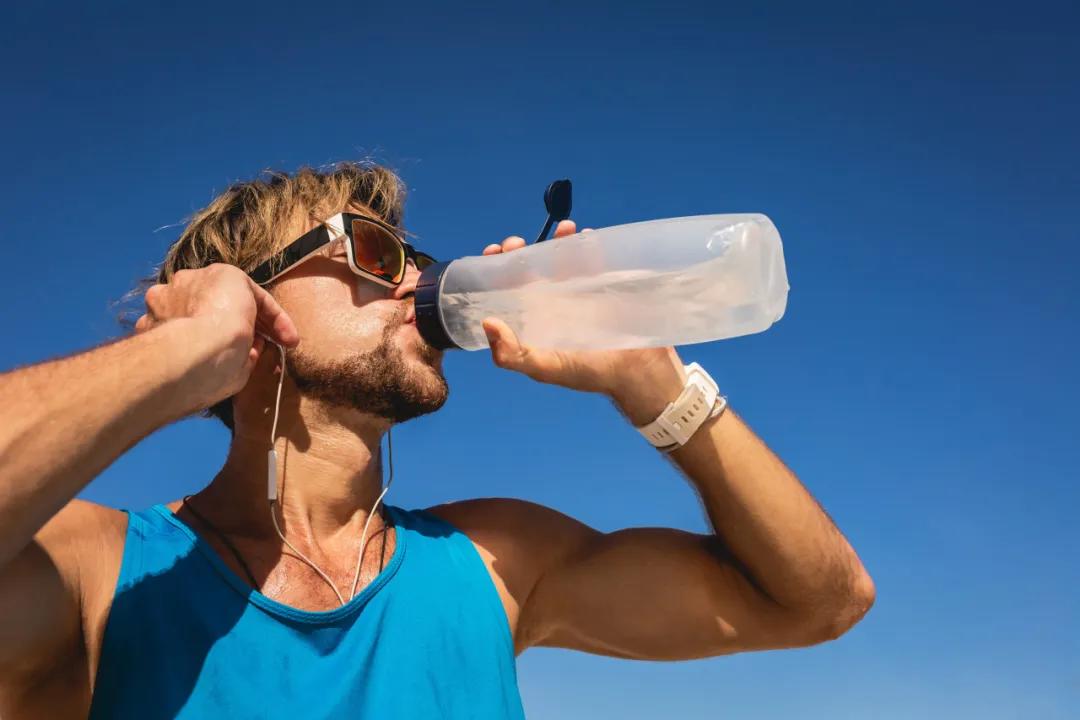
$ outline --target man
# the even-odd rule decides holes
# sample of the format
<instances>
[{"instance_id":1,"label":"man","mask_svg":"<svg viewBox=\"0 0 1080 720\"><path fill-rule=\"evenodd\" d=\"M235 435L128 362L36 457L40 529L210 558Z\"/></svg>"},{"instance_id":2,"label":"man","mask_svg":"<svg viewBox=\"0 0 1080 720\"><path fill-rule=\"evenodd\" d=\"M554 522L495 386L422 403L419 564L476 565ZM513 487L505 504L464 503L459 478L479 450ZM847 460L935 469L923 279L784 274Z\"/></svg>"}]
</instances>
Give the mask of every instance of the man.
<instances>
[{"instance_id":1,"label":"man","mask_svg":"<svg viewBox=\"0 0 1080 720\"><path fill-rule=\"evenodd\" d=\"M530 646L562 647L626 658L676 660L753 650L806 646L840 636L873 604L874 586L853 549L799 481L734 413L716 404L669 456L699 491L715 534L642 527L604 534L555 510L517 499L484 498L413 510L378 503L383 487L381 440L393 425L439 409L448 395L441 354L415 328L412 298L420 264L431 260L394 235L402 220L403 191L394 173L374 164L343 164L321 173L310 169L235 185L194 217L164 261L133 335L74 356L8 372L0 383L0 714L7 720L29 717L376 717L381 718L522 717L514 657ZM120 511L73 499L103 468L152 431L204 408L230 426L233 438L225 465L200 493L143 511ZM485 320L495 364L544 382L607 395L633 427L647 426L684 392L688 375L674 348L595 352L557 352L524 347L504 322ZM483 253L514 252L525 240L512 236ZM296 240L315 241L298 257ZM393 252L407 259L396 275ZM556 235L575 232L567 220Z\"/></svg>"}]
</instances>

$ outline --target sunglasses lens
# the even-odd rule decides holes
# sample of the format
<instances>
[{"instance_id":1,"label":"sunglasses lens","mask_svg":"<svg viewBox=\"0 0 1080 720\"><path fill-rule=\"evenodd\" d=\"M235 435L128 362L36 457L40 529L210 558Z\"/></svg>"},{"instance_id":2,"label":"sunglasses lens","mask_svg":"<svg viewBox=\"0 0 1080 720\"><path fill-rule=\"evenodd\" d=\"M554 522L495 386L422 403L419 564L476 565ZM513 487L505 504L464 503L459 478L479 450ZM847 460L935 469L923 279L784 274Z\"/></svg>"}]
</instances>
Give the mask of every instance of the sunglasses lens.
<instances>
[{"instance_id":1,"label":"sunglasses lens","mask_svg":"<svg viewBox=\"0 0 1080 720\"><path fill-rule=\"evenodd\" d=\"M355 219L352 224L352 237L355 260L359 268L378 277L393 283L400 283L404 275L405 265L405 252L400 240L391 232L374 223Z\"/></svg>"},{"instance_id":2,"label":"sunglasses lens","mask_svg":"<svg viewBox=\"0 0 1080 720\"><path fill-rule=\"evenodd\" d=\"M432 257L423 253L418 252L415 257L414 261L418 270L422 271L429 266L438 262Z\"/></svg>"}]
</instances>

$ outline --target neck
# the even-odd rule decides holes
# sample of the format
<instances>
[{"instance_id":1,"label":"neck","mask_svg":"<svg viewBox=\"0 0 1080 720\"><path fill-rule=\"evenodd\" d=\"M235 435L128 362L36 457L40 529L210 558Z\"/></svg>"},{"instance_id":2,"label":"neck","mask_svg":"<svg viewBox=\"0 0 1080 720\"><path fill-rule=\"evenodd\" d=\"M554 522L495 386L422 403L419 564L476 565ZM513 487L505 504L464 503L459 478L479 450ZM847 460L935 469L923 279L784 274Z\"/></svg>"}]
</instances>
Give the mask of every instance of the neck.
<instances>
[{"instance_id":1,"label":"neck","mask_svg":"<svg viewBox=\"0 0 1080 720\"><path fill-rule=\"evenodd\" d=\"M327 406L302 398L297 406L282 407L276 440L278 505L287 537L301 537L320 545L355 541L383 489L382 436L390 427L386 421L355 410ZM267 456L273 409L245 413L237 402L236 428L225 464L209 486L198 495L202 505L221 519L229 507L231 516L221 523L237 532L260 537L276 536L267 506ZM374 516L367 534L372 535L383 524Z\"/></svg>"}]
</instances>

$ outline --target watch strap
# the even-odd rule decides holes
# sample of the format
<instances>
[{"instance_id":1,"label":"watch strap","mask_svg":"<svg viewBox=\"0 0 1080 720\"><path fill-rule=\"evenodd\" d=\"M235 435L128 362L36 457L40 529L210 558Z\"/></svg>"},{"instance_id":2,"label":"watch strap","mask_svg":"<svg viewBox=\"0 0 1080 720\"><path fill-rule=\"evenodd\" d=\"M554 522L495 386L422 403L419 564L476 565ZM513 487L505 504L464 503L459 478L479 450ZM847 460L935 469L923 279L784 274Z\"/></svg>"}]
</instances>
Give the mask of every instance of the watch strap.
<instances>
[{"instance_id":1,"label":"watch strap","mask_svg":"<svg viewBox=\"0 0 1080 720\"><path fill-rule=\"evenodd\" d=\"M722 413L727 405L727 398L719 395L718 386L712 378L697 362L685 366L687 377L685 386L677 399L669 404L653 422L636 428L653 446L668 452L685 444L705 421Z\"/></svg>"}]
</instances>

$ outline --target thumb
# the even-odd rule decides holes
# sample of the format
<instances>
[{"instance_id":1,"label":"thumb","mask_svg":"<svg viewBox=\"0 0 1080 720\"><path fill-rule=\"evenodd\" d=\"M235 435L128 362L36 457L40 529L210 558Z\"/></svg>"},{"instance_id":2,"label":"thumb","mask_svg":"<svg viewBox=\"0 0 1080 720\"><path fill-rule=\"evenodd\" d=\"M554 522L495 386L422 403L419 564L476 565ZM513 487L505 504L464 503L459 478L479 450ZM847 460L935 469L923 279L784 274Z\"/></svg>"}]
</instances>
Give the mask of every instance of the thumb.
<instances>
[{"instance_id":1,"label":"thumb","mask_svg":"<svg viewBox=\"0 0 1080 720\"><path fill-rule=\"evenodd\" d=\"M491 317L485 319L482 324L483 328L488 340L494 363L498 366L506 369L517 370L522 367L526 359L527 352L521 345L512 329L503 321L497 318Z\"/></svg>"}]
</instances>

